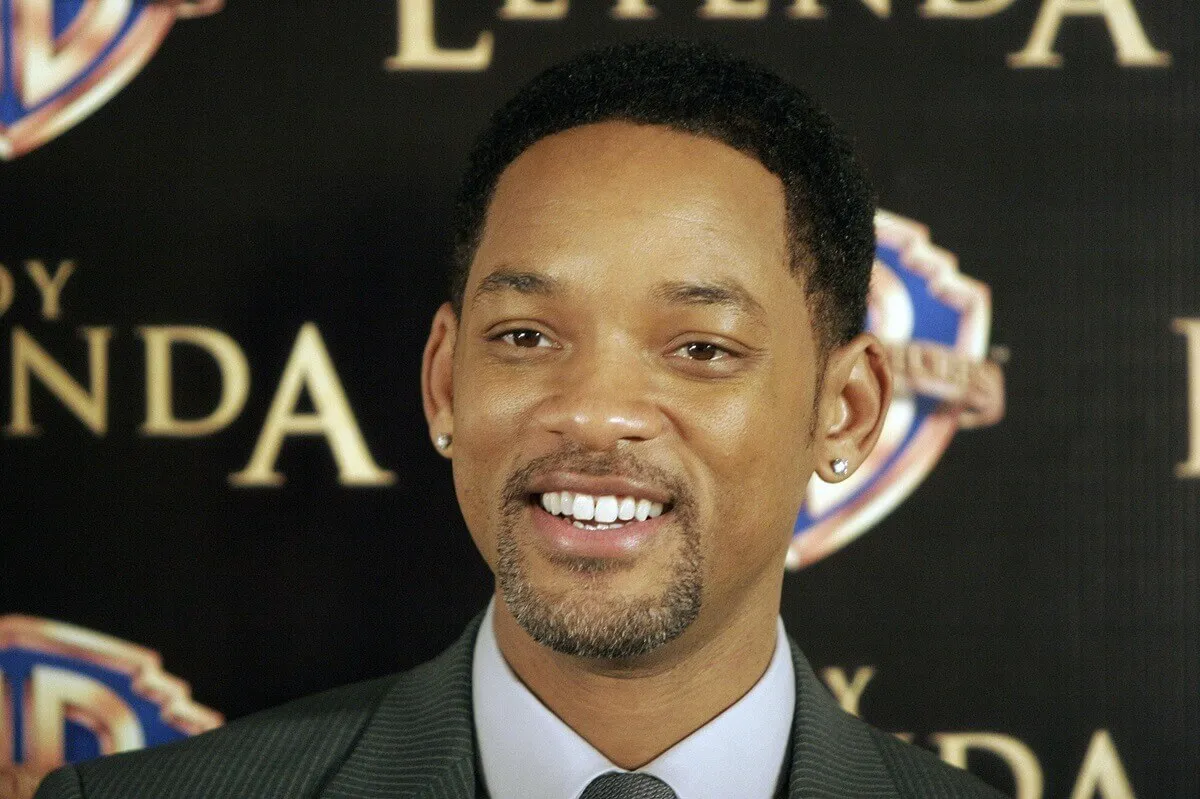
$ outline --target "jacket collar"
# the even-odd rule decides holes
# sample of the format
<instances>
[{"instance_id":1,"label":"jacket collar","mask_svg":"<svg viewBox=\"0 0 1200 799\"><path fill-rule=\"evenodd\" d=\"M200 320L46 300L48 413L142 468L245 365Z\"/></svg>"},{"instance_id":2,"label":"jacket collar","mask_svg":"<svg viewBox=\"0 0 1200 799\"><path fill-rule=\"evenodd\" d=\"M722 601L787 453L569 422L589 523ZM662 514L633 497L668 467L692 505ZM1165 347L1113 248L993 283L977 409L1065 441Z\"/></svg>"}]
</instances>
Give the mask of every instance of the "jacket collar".
<instances>
[{"instance_id":1,"label":"jacket collar","mask_svg":"<svg viewBox=\"0 0 1200 799\"><path fill-rule=\"evenodd\" d=\"M471 696L471 671L473 647L482 616L474 618L457 641L436 658L400 676L386 694L347 757L319 794L320 799L339 799L369 795L374 799L472 799L476 796L475 753Z\"/></svg>"},{"instance_id":2,"label":"jacket collar","mask_svg":"<svg viewBox=\"0 0 1200 799\"><path fill-rule=\"evenodd\" d=\"M796 678L796 707L793 722L788 793L789 799L826 799L830 797L854 797L858 799L893 799L899 795L873 736L873 730L859 719L843 711L816 675L795 642L790 640Z\"/></svg>"},{"instance_id":3,"label":"jacket collar","mask_svg":"<svg viewBox=\"0 0 1200 799\"><path fill-rule=\"evenodd\" d=\"M475 747L471 695L471 672L474 641L482 619L476 616L456 642L435 659L399 677L386 694L342 765L334 772L319 795L321 799L339 799L368 795L375 799L473 799L476 795ZM796 678L796 710L793 722L788 787L789 799L824 799L828 797L869 797L879 799L896 797L895 788L868 726L843 711L820 682L795 643L790 643Z\"/></svg>"}]
</instances>

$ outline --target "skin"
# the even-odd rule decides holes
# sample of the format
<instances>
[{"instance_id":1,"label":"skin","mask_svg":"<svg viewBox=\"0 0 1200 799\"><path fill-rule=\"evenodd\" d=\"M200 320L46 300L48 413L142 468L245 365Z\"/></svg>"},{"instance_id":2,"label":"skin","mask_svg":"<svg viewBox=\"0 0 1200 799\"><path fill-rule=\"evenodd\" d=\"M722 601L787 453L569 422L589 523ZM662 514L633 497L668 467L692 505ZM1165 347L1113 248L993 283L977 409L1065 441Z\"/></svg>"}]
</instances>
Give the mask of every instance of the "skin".
<instances>
[{"instance_id":1,"label":"skin","mask_svg":"<svg viewBox=\"0 0 1200 799\"><path fill-rule=\"evenodd\" d=\"M701 611L681 635L638 657L604 660L563 654L538 643L518 624L497 590L494 625L502 653L518 676L542 702L614 763L630 770L644 765L735 703L762 675L774 650L785 554L812 473L834 482L830 461L843 457L856 469L875 444L891 394L891 378L880 343L867 333L825 355L825 373L801 278L791 272L782 183L756 160L717 141L660 127L611 122L574 128L536 142L507 168L499 180L467 283L461 320L447 303L436 312L425 353L421 385L431 438L450 432L455 487L468 528L493 572L505 518L504 485L520 468L544 456L564 455L569 478L574 464L634 462L687 488L687 508L667 512L653 539L627 555L580 570L547 548L534 531L532 504L509 527L533 588L598 612L614 601L649 601L659 594L683 545L685 519L701 555ZM664 286L722 286L740 300L664 290Z\"/></svg>"}]
</instances>

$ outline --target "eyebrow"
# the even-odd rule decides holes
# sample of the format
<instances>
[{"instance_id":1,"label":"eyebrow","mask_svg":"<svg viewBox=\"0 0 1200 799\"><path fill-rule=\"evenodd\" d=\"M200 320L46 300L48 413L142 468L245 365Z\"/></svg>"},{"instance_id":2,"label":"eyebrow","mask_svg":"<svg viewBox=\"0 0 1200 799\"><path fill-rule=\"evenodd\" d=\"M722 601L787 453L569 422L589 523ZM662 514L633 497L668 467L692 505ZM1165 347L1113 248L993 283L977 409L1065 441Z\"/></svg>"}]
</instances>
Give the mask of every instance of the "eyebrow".
<instances>
[{"instance_id":1,"label":"eyebrow","mask_svg":"<svg viewBox=\"0 0 1200 799\"><path fill-rule=\"evenodd\" d=\"M554 279L542 274L502 267L487 275L475 289L472 299L474 300L485 294L501 292L507 290L515 291L523 295L550 296L558 291L558 282Z\"/></svg>"},{"instance_id":2,"label":"eyebrow","mask_svg":"<svg viewBox=\"0 0 1200 799\"><path fill-rule=\"evenodd\" d=\"M726 308L761 321L766 316L764 307L737 281L729 279L709 281L674 281L659 283L650 294L655 300L673 305L716 306ZM540 273L501 267L486 276L475 289L472 299L476 300L484 294L512 291L525 295L549 297L559 292L560 282L555 279Z\"/></svg>"},{"instance_id":3,"label":"eyebrow","mask_svg":"<svg viewBox=\"0 0 1200 799\"><path fill-rule=\"evenodd\" d=\"M696 282L685 281L661 283L651 292L654 298L665 303L679 305L693 305L725 307L738 313L761 321L765 316L765 309L741 284L733 280L719 280Z\"/></svg>"}]
</instances>

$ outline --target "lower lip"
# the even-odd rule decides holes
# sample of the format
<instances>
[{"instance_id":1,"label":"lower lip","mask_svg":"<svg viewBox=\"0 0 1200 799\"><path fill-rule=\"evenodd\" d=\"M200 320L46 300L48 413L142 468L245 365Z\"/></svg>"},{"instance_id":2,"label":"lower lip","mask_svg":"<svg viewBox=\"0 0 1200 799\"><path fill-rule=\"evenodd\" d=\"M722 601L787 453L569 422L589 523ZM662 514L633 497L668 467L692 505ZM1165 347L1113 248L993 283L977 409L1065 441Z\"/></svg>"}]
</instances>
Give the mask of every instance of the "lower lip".
<instances>
[{"instance_id":1,"label":"lower lip","mask_svg":"<svg viewBox=\"0 0 1200 799\"><path fill-rule=\"evenodd\" d=\"M589 529L576 527L572 520L550 514L538 505L530 505L534 533L550 555L559 557L609 559L628 558L648 549L670 515L669 511L657 517L643 521L631 521L618 528L600 529Z\"/></svg>"}]
</instances>

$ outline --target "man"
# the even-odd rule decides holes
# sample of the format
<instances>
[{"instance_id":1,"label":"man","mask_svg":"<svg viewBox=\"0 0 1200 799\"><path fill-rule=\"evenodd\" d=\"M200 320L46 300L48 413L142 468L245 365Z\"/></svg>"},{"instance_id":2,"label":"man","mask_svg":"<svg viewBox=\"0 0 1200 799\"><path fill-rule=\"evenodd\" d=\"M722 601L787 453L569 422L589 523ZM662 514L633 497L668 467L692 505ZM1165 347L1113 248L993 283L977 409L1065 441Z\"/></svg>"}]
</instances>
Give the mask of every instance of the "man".
<instances>
[{"instance_id":1,"label":"man","mask_svg":"<svg viewBox=\"0 0 1200 799\"><path fill-rule=\"evenodd\" d=\"M877 439L892 389L880 342L862 330L873 243L871 192L858 166L827 120L803 94L761 69L701 45L643 43L590 52L537 78L496 116L474 151L458 202L451 300L436 312L424 357L421 391L434 445L450 460L466 524L497 579L494 602L449 651L415 671L305 699L180 744L61 769L46 780L38 797L404 797L769 799L773 797L988 797L998 795L970 776L841 712L782 630L778 617L785 552L810 476L840 481L862 463Z\"/></svg>"}]
</instances>

